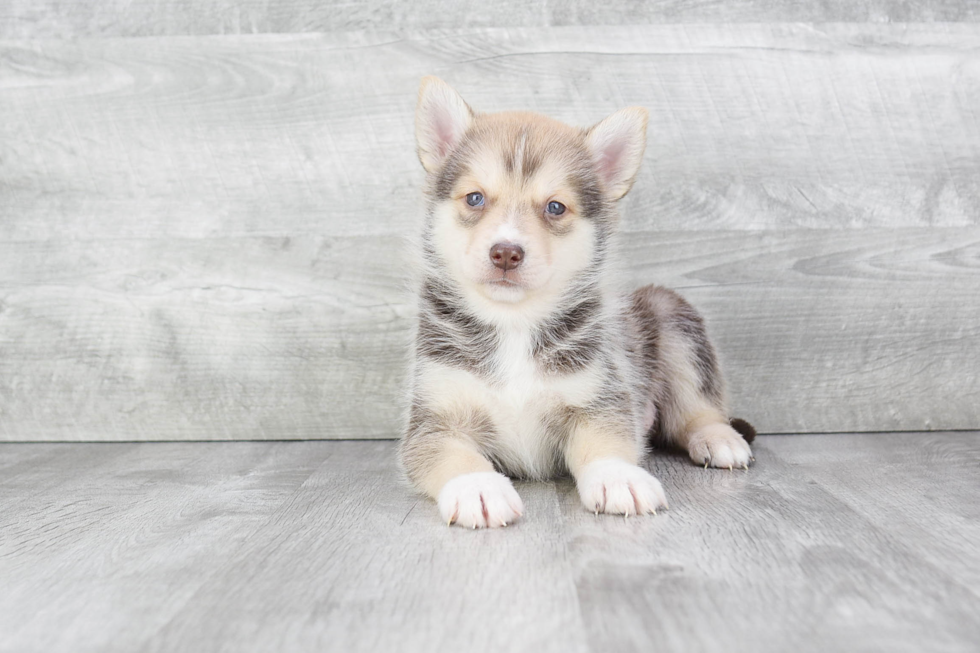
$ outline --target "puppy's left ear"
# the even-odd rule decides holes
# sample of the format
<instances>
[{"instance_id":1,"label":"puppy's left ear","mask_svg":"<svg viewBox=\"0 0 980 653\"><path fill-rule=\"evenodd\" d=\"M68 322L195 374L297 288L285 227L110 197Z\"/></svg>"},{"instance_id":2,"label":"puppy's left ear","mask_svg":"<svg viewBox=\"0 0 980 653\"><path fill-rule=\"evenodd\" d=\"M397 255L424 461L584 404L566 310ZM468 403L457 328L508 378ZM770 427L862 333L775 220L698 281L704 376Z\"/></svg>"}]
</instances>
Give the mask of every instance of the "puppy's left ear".
<instances>
[{"instance_id":1,"label":"puppy's left ear","mask_svg":"<svg viewBox=\"0 0 980 653\"><path fill-rule=\"evenodd\" d=\"M607 195L610 199L617 200L624 196L630 189L640 166L645 149L648 114L647 109L640 107L627 107L611 115L587 130L586 139L592 154Z\"/></svg>"}]
</instances>

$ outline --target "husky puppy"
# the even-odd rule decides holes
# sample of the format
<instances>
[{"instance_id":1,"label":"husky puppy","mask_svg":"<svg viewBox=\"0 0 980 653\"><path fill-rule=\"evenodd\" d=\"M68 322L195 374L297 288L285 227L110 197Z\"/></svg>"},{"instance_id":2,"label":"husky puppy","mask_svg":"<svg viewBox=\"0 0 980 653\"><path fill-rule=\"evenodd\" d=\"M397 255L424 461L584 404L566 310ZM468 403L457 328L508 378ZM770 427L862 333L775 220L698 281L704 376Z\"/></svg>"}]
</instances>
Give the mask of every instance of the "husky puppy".
<instances>
[{"instance_id":1,"label":"husky puppy","mask_svg":"<svg viewBox=\"0 0 980 653\"><path fill-rule=\"evenodd\" d=\"M523 505L509 477L539 480L571 472L583 504L589 511L627 515L653 514L668 504L659 481L638 465L651 439L685 448L697 465L747 469L752 456L748 443L731 425L747 430L745 422L730 422L723 379L700 315L676 293L653 285L622 295L607 268L618 219L617 202L631 187L645 150L647 110L629 106L584 131L531 112L475 113L453 89L435 77L422 79L416 114L417 151L427 174L417 328L408 425L400 446L400 461L411 483L436 501L444 521L471 528L505 526L523 515Z\"/></svg>"}]
</instances>

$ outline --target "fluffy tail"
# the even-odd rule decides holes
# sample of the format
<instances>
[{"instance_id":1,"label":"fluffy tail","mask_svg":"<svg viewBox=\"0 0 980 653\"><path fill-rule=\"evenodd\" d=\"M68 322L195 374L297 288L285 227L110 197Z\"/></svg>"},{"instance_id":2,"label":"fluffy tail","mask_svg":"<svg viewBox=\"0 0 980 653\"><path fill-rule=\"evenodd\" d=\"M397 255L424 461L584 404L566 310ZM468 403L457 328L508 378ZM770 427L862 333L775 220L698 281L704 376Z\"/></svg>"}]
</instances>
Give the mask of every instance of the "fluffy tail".
<instances>
[{"instance_id":1,"label":"fluffy tail","mask_svg":"<svg viewBox=\"0 0 980 653\"><path fill-rule=\"evenodd\" d=\"M748 422L740 418L731 418L730 423L731 427L741 435L747 443L752 443L756 435L756 429Z\"/></svg>"}]
</instances>

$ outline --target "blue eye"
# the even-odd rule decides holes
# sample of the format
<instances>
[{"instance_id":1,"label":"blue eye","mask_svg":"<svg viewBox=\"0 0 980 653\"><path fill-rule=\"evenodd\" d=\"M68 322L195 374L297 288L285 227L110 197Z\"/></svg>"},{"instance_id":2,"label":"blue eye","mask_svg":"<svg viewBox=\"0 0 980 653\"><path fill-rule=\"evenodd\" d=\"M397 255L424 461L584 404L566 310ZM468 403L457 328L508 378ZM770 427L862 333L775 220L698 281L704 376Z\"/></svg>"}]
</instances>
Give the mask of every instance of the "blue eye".
<instances>
[{"instance_id":1,"label":"blue eye","mask_svg":"<svg viewBox=\"0 0 980 653\"><path fill-rule=\"evenodd\" d=\"M482 193L476 192L471 192L466 197L466 201L469 206L476 207L484 205L484 197Z\"/></svg>"},{"instance_id":2,"label":"blue eye","mask_svg":"<svg viewBox=\"0 0 980 653\"><path fill-rule=\"evenodd\" d=\"M565 212L566 208L562 203L555 201L550 201L547 206L547 212L552 215L556 216L560 216Z\"/></svg>"}]
</instances>

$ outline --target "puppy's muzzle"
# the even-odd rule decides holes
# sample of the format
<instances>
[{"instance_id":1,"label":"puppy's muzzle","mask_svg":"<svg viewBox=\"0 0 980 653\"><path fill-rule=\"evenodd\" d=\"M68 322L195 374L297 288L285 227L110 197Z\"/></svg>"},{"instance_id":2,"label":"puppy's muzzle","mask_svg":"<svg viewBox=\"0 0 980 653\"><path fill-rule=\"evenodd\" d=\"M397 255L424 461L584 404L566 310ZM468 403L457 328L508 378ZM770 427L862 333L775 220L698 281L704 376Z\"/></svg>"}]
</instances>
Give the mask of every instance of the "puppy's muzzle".
<instances>
[{"instance_id":1,"label":"puppy's muzzle","mask_svg":"<svg viewBox=\"0 0 980 653\"><path fill-rule=\"evenodd\" d=\"M504 271L510 270L519 267L524 258L525 253L522 247L518 245L510 243L497 243L491 247L489 256L494 266Z\"/></svg>"}]
</instances>

